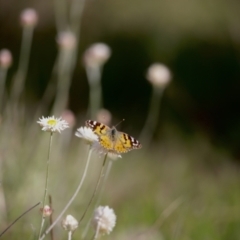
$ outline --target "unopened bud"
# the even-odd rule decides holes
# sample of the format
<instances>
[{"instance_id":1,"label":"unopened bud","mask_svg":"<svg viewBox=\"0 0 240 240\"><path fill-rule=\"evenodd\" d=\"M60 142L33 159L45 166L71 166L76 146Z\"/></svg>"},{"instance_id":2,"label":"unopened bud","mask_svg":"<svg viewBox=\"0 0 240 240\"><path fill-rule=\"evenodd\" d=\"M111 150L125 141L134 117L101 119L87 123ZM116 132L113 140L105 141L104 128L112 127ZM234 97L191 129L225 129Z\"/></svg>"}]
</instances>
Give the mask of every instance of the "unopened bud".
<instances>
[{"instance_id":1,"label":"unopened bud","mask_svg":"<svg viewBox=\"0 0 240 240\"><path fill-rule=\"evenodd\" d=\"M9 68L11 66L12 62L12 55L10 51L6 49L2 49L0 52L0 67L5 68Z\"/></svg>"},{"instance_id":2,"label":"unopened bud","mask_svg":"<svg viewBox=\"0 0 240 240\"><path fill-rule=\"evenodd\" d=\"M83 59L85 65L89 67L94 67L99 66L97 67L104 65L111 55L111 50L109 46L103 43L97 43L92 45L85 51Z\"/></svg>"},{"instance_id":3,"label":"unopened bud","mask_svg":"<svg viewBox=\"0 0 240 240\"><path fill-rule=\"evenodd\" d=\"M154 63L156 64L152 64L148 69L147 75L146 77L153 85L154 86L159 88L163 88L167 86L171 80L171 73L169 69L164 65L159 63Z\"/></svg>"},{"instance_id":4,"label":"unopened bud","mask_svg":"<svg viewBox=\"0 0 240 240\"><path fill-rule=\"evenodd\" d=\"M76 39L75 35L72 32L68 31L64 31L66 32L61 32L59 33L57 38L57 42L60 48L67 50L71 50L75 48L76 44Z\"/></svg>"},{"instance_id":5,"label":"unopened bud","mask_svg":"<svg viewBox=\"0 0 240 240\"><path fill-rule=\"evenodd\" d=\"M64 110L61 116L63 120L64 119L67 123L68 121L68 123L70 127L74 127L75 123L76 123L76 119L74 113L70 110Z\"/></svg>"},{"instance_id":6,"label":"unopened bud","mask_svg":"<svg viewBox=\"0 0 240 240\"><path fill-rule=\"evenodd\" d=\"M29 8L24 10L23 10L21 14L21 22L23 26L26 26L35 27L38 21L38 15L36 11L33 9Z\"/></svg>"},{"instance_id":7,"label":"unopened bud","mask_svg":"<svg viewBox=\"0 0 240 240\"><path fill-rule=\"evenodd\" d=\"M49 207L51 206L45 205L44 207L39 210L43 213L43 217L48 217L52 214L53 210Z\"/></svg>"},{"instance_id":8,"label":"unopened bud","mask_svg":"<svg viewBox=\"0 0 240 240\"><path fill-rule=\"evenodd\" d=\"M112 118L112 114L110 113L111 112L105 109L100 109L97 113L97 118L96 116L97 121L102 123L106 125L110 125L111 123Z\"/></svg>"}]
</instances>

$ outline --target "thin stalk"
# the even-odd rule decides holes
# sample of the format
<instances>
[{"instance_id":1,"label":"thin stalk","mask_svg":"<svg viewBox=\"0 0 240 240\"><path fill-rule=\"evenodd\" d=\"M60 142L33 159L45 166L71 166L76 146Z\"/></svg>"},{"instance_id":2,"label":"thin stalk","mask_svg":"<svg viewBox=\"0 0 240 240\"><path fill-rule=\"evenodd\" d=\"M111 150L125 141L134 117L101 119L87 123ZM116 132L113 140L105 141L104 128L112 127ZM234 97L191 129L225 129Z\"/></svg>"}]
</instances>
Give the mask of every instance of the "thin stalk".
<instances>
[{"instance_id":1,"label":"thin stalk","mask_svg":"<svg viewBox=\"0 0 240 240\"><path fill-rule=\"evenodd\" d=\"M26 211L13 221L1 234L0 232L0 237L9 229L21 218L30 211L34 208L40 204L40 202L39 202L33 206Z\"/></svg>"},{"instance_id":2,"label":"thin stalk","mask_svg":"<svg viewBox=\"0 0 240 240\"><path fill-rule=\"evenodd\" d=\"M50 194L49 197L49 205L52 210L53 208L52 198ZM53 214L51 214L49 219L50 225L53 223ZM50 233L51 239L52 240L54 240L54 235L53 228Z\"/></svg>"},{"instance_id":3,"label":"thin stalk","mask_svg":"<svg viewBox=\"0 0 240 240\"><path fill-rule=\"evenodd\" d=\"M95 235L94 236L94 240L98 238L99 234L99 227L100 229L99 221L98 223Z\"/></svg>"},{"instance_id":4,"label":"thin stalk","mask_svg":"<svg viewBox=\"0 0 240 240\"><path fill-rule=\"evenodd\" d=\"M72 231L69 231L68 234L68 240L71 240L72 238Z\"/></svg>"},{"instance_id":5,"label":"thin stalk","mask_svg":"<svg viewBox=\"0 0 240 240\"><path fill-rule=\"evenodd\" d=\"M91 156L93 149L92 151L91 147L90 147L87 159L86 165L84 171L84 172L77 188L73 195L64 208L55 221L52 223L41 237L40 240L43 240L46 236L56 224L62 217L63 215L76 197L79 191L80 190L85 179L88 168L90 161Z\"/></svg>"},{"instance_id":6,"label":"thin stalk","mask_svg":"<svg viewBox=\"0 0 240 240\"><path fill-rule=\"evenodd\" d=\"M75 48L70 50L62 49L60 49L60 52L58 65L58 69L57 73L58 75L57 90L53 108L53 114L57 115L61 114L64 109L65 109L67 105L71 80L73 65L73 55L75 51Z\"/></svg>"},{"instance_id":7,"label":"thin stalk","mask_svg":"<svg viewBox=\"0 0 240 240\"><path fill-rule=\"evenodd\" d=\"M79 42L80 34L80 30L82 15L84 7L86 0L73 0L70 7L70 25L71 29L76 35L77 39L77 43Z\"/></svg>"},{"instance_id":8,"label":"thin stalk","mask_svg":"<svg viewBox=\"0 0 240 240\"><path fill-rule=\"evenodd\" d=\"M101 186L100 192L98 196L98 198L95 204L94 209L98 206L101 200L105 186L111 169L112 167L112 162L114 161L108 161L107 169L105 174L104 175L103 184ZM91 218L90 218L82 234L82 239L86 239L85 238L89 230L90 225L91 221Z\"/></svg>"},{"instance_id":9,"label":"thin stalk","mask_svg":"<svg viewBox=\"0 0 240 240\"><path fill-rule=\"evenodd\" d=\"M140 138L144 145L147 146L150 144L152 138L157 126L160 108L161 100L163 95L164 89L165 88L160 89L156 87L153 87L153 91L150 103L149 109L148 116L142 131L140 135Z\"/></svg>"},{"instance_id":10,"label":"thin stalk","mask_svg":"<svg viewBox=\"0 0 240 240\"><path fill-rule=\"evenodd\" d=\"M79 221L79 223L82 221L86 214L93 200L94 196L95 196L100 183L101 178L103 174L104 167L107 159L107 154L105 154L103 162L100 173L98 179L97 183L91 198L87 206L87 207L84 212L82 216Z\"/></svg>"},{"instance_id":11,"label":"thin stalk","mask_svg":"<svg viewBox=\"0 0 240 240\"><path fill-rule=\"evenodd\" d=\"M99 66L93 67L88 67L87 65L86 70L86 72L89 84L90 90L90 97L88 110L88 114L92 120L93 119L96 118L96 115L99 109L101 108L102 104L102 98L101 79L101 70Z\"/></svg>"},{"instance_id":12,"label":"thin stalk","mask_svg":"<svg viewBox=\"0 0 240 240\"><path fill-rule=\"evenodd\" d=\"M49 169L50 157L52 141L53 133L52 131L50 134L49 148L48 151L47 163L46 170L45 187L43 201L43 206L42 204L43 208L44 208L46 200L47 193L48 187L49 173ZM41 225L40 227L38 240L40 238L44 224L45 221L44 212L43 210L42 215Z\"/></svg>"},{"instance_id":13,"label":"thin stalk","mask_svg":"<svg viewBox=\"0 0 240 240\"><path fill-rule=\"evenodd\" d=\"M54 0L54 2L55 18L57 31L60 32L65 31L68 27L67 19L68 17L67 8L68 10L68 4L66 0Z\"/></svg>"},{"instance_id":14,"label":"thin stalk","mask_svg":"<svg viewBox=\"0 0 240 240\"><path fill-rule=\"evenodd\" d=\"M25 26L23 29L23 33L21 46L20 55L19 64L15 79L14 80L13 87L11 95L11 98L14 104L16 104L19 100L20 96L23 91L24 86L26 78L29 62L30 53L32 42L33 33L34 29L34 26Z\"/></svg>"},{"instance_id":15,"label":"thin stalk","mask_svg":"<svg viewBox=\"0 0 240 240\"><path fill-rule=\"evenodd\" d=\"M2 115L3 111L4 96L5 92L5 86L7 75L8 70L9 69L5 68L0 67L0 112Z\"/></svg>"}]
</instances>

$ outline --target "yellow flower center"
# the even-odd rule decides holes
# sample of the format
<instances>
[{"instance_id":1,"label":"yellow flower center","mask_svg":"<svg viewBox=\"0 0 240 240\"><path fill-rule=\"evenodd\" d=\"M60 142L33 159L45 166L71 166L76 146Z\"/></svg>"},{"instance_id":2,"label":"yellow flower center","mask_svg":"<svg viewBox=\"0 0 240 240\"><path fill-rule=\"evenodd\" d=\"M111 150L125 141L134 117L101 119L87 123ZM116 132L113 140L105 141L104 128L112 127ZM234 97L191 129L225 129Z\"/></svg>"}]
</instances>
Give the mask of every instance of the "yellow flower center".
<instances>
[{"instance_id":1,"label":"yellow flower center","mask_svg":"<svg viewBox=\"0 0 240 240\"><path fill-rule=\"evenodd\" d=\"M53 119L51 119L47 121L48 124L52 126L55 126L57 123L57 121Z\"/></svg>"}]
</instances>

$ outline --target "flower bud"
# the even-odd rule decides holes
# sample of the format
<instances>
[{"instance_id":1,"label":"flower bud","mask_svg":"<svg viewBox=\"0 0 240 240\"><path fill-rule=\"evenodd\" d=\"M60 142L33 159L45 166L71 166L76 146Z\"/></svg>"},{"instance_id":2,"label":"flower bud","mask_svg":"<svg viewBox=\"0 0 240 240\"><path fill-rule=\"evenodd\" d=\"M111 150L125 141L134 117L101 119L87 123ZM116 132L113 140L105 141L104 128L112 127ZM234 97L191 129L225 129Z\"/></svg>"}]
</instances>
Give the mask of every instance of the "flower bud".
<instances>
[{"instance_id":1,"label":"flower bud","mask_svg":"<svg viewBox=\"0 0 240 240\"><path fill-rule=\"evenodd\" d=\"M10 67L12 63L12 55L10 51L6 49L2 49L0 52L0 66L1 68L5 68L6 69Z\"/></svg>"},{"instance_id":2,"label":"flower bud","mask_svg":"<svg viewBox=\"0 0 240 240\"><path fill-rule=\"evenodd\" d=\"M44 207L39 210L43 213L43 217L46 218L44 217L48 217L52 214L53 210L49 207L51 206L45 205Z\"/></svg>"},{"instance_id":3,"label":"flower bud","mask_svg":"<svg viewBox=\"0 0 240 240\"><path fill-rule=\"evenodd\" d=\"M60 32L57 37L57 42L60 48L64 49L65 50L71 50L75 48L76 44L76 39L75 35L71 32L70 31L66 31L64 32Z\"/></svg>"},{"instance_id":4,"label":"flower bud","mask_svg":"<svg viewBox=\"0 0 240 240\"><path fill-rule=\"evenodd\" d=\"M153 84L153 86L160 88L163 88L167 86L171 80L171 73L169 69L164 65L159 63L154 63L156 64L152 64L148 69L146 78Z\"/></svg>"},{"instance_id":5,"label":"flower bud","mask_svg":"<svg viewBox=\"0 0 240 240\"><path fill-rule=\"evenodd\" d=\"M103 43L96 43L92 45L85 51L83 59L85 66L92 67L99 67L105 64L108 59L109 59L111 54L111 50L108 45L107 45Z\"/></svg>"},{"instance_id":6,"label":"flower bud","mask_svg":"<svg viewBox=\"0 0 240 240\"><path fill-rule=\"evenodd\" d=\"M97 121L102 123L106 125L110 125L111 123L112 116L111 112L105 109L100 109L97 113L97 118L96 116Z\"/></svg>"},{"instance_id":7,"label":"flower bud","mask_svg":"<svg viewBox=\"0 0 240 240\"><path fill-rule=\"evenodd\" d=\"M20 17L22 25L25 26L35 27L38 21L38 15L36 11L33 9L30 8L23 10Z\"/></svg>"},{"instance_id":8,"label":"flower bud","mask_svg":"<svg viewBox=\"0 0 240 240\"><path fill-rule=\"evenodd\" d=\"M74 113L70 110L64 110L61 116L63 120L64 119L67 123L68 121L68 123L70 127L74 127L75 123L76 123L76 119Z\"/></svg>"}]
</instances>

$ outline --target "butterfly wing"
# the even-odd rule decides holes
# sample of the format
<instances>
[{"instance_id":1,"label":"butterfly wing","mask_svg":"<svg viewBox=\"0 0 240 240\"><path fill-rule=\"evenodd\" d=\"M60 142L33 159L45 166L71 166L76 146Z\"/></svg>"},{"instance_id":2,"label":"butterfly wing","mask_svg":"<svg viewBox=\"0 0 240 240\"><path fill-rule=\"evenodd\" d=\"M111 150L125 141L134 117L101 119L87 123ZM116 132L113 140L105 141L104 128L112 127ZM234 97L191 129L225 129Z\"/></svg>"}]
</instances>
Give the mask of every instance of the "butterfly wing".
<instances>
[{"instance_id":1,"label":"butterfly wing","mask_svg":"<svg viewBox=\"0 0 240 240\"><path fill-rule=\"evenodd\" d=\"M103 147L108 150L112 150L113 148L113 143L110 137L109 138L109 134L111 130L107 125L97 122L98 121L87 120L85 123L86 126L91 128L96 135L98 136L99 140L99 144Z\"/></svg>"},{"instance_id":2,"label":"butterfly wing","mask_svg":"<svg viewBox=\"0 0 240 240\"><path fill-rule=\"evenodd\" d=\"M142 147L142 146L139 141L127 134L122 132L118 132L118 138L117 136L115 144L114 146L114 150L119 153L125 153L129 151L134 149L138 149Z\"/></svg>"}]
</instances>

